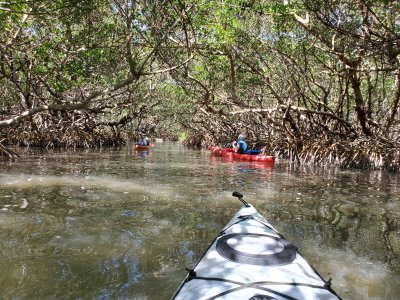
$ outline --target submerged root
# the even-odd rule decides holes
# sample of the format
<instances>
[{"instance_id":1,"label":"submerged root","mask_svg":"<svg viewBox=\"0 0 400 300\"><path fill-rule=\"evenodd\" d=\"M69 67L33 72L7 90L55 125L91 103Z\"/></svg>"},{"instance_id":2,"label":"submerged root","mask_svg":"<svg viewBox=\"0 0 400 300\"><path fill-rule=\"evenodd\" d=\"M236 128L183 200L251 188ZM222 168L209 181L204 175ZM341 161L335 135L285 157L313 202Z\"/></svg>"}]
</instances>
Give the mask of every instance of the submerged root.
<instances>
[{"instance_id":1,"label":"submerged root","mask_svg":"<svg viewBox=\"0 0 400 300\"><path fill-rule=\"evenodd\" d=\"M383 169L400 172L400 145L388 144L378 140L357 139L352 141L344 140L338 140L326 138L316 139L307 139L303 138L291 141L287 141L285 149L281 147L277 146L278 152L283 156L297 162L302 165L311 164L322 166L337 166L343 168L376 169Z\"/></svg>"},{"instance_id":2,"label":"submerged root","mask_svg":"<svg viewBox=\"0 0 400 300\"><path fill-rule=\"evenodd\" d=\"M85 148L121 145L125 144L127 138L126 134L116 134L108 130L92 130L88 131L76 126L72 126L61 131L53 128L48 128L39 132L34 130L26 130L28 129L20 130L10 129L2 133L2 136L7 144L11 145L29 147L54 148Z\"/></svg>"},{"instance_id":3,"label":"submerged root","mask_svg":"<svg viewBox=\"0 0 400 300\"><path fill-rule=\"evenodd\" d=\"M383 169L391 171L400 172L400 142L389 142L378 138L362 139L343 139L323 135L311 138L303 136L297 137L286 137L268 136L268 140L257 140L251 141L261 147L266 146L265 154L275 155L280 158L287 159L302 165L334 166L344 168ZM4 146L26 146L48 148L62 147L67 148L84 148L108 146L118 146L125 145L129 140L129 131L116 131L109 128L95 128L90 130L77 126L71 126L62 130L50 127L39 131L26 126L25 128L14 129L10 128L2 131L0 138L0 155L16 158L17 154ZM224 146L232 138L232 134L203 131L198 131L190 136L183 142L187 147L196 148L204 148L214 145ZM253 137L262 135L253 133Z\"/></svg>"},{"instance_id":4,"label":"submerged root","mask_svg":"<svg viewBox=\"0 0 400 300\"><path fill-rule=\"evenodd\" d=\"M400 172L400 144L387 142L377 139L355 139L351 140L341 139L337 139L327 136L323 136L316 138L308 138L303 136L295 138L271 138L267 141L259 141L261 145L266 146L265 154L271 154L283 159L287 159L301 165L331 166L343 168L372 169L382 169L396 172ZM197 145L222 145L225 140L221 141L210 136L206 138L202 135L195 138ZM187 146L192 146L189 142Z\"/></svg>"},{"instance_id":5,"label":"submerged root","mask_svg":"<svg viewBox=\"0 0 400 300\"><path fill-rule=\"evenodd\" d=\"M12 150L7 148L2 145L2 142L4 141L0 141L0 155L5 156L6 156L10 159L17 158L19 155Z\"/></svg>"}]
</instances>

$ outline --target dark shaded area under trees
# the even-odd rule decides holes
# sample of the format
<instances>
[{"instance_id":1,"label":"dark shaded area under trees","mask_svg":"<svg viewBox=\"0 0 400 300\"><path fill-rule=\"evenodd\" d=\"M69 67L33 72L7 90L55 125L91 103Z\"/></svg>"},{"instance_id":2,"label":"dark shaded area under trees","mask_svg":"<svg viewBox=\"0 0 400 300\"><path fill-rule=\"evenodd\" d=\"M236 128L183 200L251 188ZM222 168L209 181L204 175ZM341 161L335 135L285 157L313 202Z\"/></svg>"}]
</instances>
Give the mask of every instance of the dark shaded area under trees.
<instances>
[{"instance_id":1,"label":"dark shaded area under trees","mask_svg":"<svg viewBox=\"0 0 400 300\"><path fill-rule=\"evenodd\" d=\"M183 134L187 137L184 143L191 147L205 147L230 141L243 131L249 142L267 145L270 152L303 164L335 165L345 167L379 168L400 171L400 61L400 4L396 1L324 1L320 0L284 1L188 1L70 0L20 1L0 4L0 139L3 146L0 151L10 157L11 146L68 147L97 147L105 145L120 145L137 138L139 130L147 130L152 137L176 139Z\"/></svg>"}]
</instances>

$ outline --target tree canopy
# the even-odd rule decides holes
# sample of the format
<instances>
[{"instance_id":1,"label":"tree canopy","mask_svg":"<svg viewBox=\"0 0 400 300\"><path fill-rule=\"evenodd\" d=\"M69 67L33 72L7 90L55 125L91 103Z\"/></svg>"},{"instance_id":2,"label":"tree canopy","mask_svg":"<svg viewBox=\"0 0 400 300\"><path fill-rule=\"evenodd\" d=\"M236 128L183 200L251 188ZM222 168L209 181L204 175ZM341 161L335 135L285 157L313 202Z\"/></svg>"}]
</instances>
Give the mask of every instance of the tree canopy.
<instances>
[{"instance_id":1,"label":"tree canopy","mask_svg":"<svg viewBox=\"0 0 400 300\"><path fill-rule=\"evenodd\" d=\"M400 5L398 1L380 0L293 0L272 1L214 0L145 0L50 0L34 1L13 0L0 3L0 120L1 138L9 144L88 146L123 142L129 134L143 128L156 135L172 138L184 133L188 144L195 146L222 143L244 132L250 142L267 144L270 150L301 162L332 163L347 166L356 165L399 169L400 30Z\"/></svg>"}]
</instances>

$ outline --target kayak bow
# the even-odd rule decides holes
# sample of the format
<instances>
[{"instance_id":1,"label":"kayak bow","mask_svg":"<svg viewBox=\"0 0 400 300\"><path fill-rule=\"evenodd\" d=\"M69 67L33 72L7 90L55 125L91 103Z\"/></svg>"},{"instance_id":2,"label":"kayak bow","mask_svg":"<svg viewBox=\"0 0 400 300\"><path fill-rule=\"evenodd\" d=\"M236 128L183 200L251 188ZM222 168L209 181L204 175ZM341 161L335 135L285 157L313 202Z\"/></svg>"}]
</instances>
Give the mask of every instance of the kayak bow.
<instances>
[{"instance_id":1,"label":"kayak bow","mask_svg":"<svg viewBox=\"0 0 400 300\"><path fill-rule=\"evenodd\" d=\"M259 214L255 208L243 200L241 194L234 193L243 203L244 205L214 240L193 269L190 269L187 276L171 299L189 299L193 300L204 299L254 300L259 299L341 299L331 287L331 280L325 281L309 264L301 255L296 247L285 239Z\"/></svg>"}]
</instances>

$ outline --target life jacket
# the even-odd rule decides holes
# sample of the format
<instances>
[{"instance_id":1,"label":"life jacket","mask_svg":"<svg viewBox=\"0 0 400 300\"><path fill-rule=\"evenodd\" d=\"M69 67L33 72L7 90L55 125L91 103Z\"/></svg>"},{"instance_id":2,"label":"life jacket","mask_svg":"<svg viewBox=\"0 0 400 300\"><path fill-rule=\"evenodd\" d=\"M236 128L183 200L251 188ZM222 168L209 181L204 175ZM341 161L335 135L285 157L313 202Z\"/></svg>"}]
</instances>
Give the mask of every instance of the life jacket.
<instances>
[{"instance_id":1,"label":"life jacket","mask_svg":"<svg viewBox=\"0 0 400 300\"><path fill-rule=\"evenodd\" d=\"M139 140L138 144L142 146L148 146L149 144L149 139L146 137L144 138L140 140Z\"/></svg>"},{"instance_id":2,"label":"life jacket","mask_svg":"<svg viewBox=\"0 0 400 300\"><path fill-rule=\"evenodd\" d=\"M237 146L239 147L238 153L239 153L243 154L247 152L247 145L245 141L244 140L240 140L237 142Z\"/></svg>"}]
</instances>

